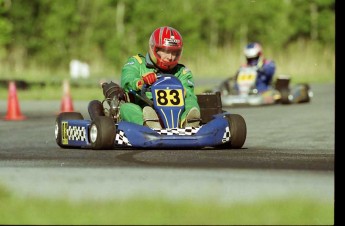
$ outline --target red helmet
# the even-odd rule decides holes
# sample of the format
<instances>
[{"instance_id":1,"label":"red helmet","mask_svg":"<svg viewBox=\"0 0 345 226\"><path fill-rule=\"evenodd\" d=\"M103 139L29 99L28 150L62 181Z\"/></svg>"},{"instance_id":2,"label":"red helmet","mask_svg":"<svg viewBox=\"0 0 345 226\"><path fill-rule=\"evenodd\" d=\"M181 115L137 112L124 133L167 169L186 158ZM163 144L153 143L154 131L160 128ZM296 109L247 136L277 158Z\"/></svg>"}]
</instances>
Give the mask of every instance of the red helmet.
<instances>
[{"instance_id":1,"label":"red helmet","mask_svg":"<svg viewBox=\"0 0 345 226\"><path fill-rule=\"evenodd\" d=\"M182 53L183 42L182 37L178 31L171 27L165 26L156 29L151 35L149 42L149 54L152 61L157 67L163 70L169 70L173 68L177 65ZM176 53L176 57L174 61L168 62L163 61L157 53L158 50L164 50L173 51Z\"/></svg>"}]
</instances>

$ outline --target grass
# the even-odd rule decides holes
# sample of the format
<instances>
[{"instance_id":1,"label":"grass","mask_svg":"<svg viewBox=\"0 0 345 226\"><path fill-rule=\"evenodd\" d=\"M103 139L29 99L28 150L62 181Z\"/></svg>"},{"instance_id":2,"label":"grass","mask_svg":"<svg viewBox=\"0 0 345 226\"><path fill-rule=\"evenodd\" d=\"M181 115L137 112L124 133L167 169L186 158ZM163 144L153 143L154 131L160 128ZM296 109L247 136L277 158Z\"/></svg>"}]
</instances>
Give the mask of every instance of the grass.
<instances>
[{"instance_id":1,"label":"grass","mask_svg":"<svg viewBox=\"0 0 345 226\"><path fill-rule=\"evenodd\" d=\"M335 51L334 47L321 47L312 43L307 43L299 41L280 51L275 51L268 47L263 50L266 57L275 61L277 66L276 73L276 77L280 75L288 75L292 78L291 85L302 82L307 83L328 83L335 82ZM197 52L186 47L181 62L189 67L192 71L196 80L205 78L219 80L232 76L244 61L244 57L240 46L228 46L228 47L211 51L206 49L202 49ZM27 90L21 90L18 94L20 99L41 100L57 100L61 98L62 92L62 81L69 78L68 66L59 70L54 70L47 68L35 66L23 69L12 69L7 65L0 65L2 69L0 72L0 79L17 80L23 80L29 82L44 82L49 84L45 87L36 86ZM80 79L76 81L71 81L71 91L72 97L76 100L81 100L102 99L103 97L99 84L102 80L118 82L121 68L113 68L109 65L103 64L96 59L94 63L91 61L91 77L88 79ZM7 87L0 87L0 99L7 99ZM214 87L203 86L195 88L197 94ZM78 87L73 85L80 85Z\"/></svg>"},{"instance_id":2,"label":"grass","mask_svg":"<svg viewBox=\"0 0 345 226\"><path fill-rule=\"evenodd\" d=\"M62 99L63 95L63 86L62 84L59 86L51 86L49 85L45 87L39 88L35 87L27 90L19 90L17 87L17 96L19 100L58 100ZM95 99L102 101L104 98L101 88L96 85L93 86L79 87L70 86L70 93L73 100L83 100L89 101ZM9 93L4 87L0 93L0 100L7 100ZM197 93L201 93L209 87L206 86L196 87L195 92ZM1 91L1 86L0 89Z\"/></svg>"},{"instance_id":3,"label":"grass","mask_svg":"<svg viewBox=\"0 0 345 226\"><path fill-rule=\"evenodd\" d=\"M309 83L320 83L331 82L335 80L335 53L334 47L321 47L315 44L302 41L298 41L284 49L277 51L268 47L264 48L264 54L267 59L275 60L276 66L276 76L281 75L289 75L294 83L304 82ZM234 75L239 66L244 63L245 59L242 51L242 47L236 46L231 46L212 52L201 52L196 56L185 59L185 64L192 69L196 77L201 77L224 78Z\"/></svg>"},{"instance_id":4,"label":"grass","mask_svg":"<svg viewBox=\"0 0 345 226\"><path fill-rule=\"evenodd\" d=\"M197 202L193 202L188 200L174 201L170 201L164 198L148 199L141 197L135 197L125 200L111 200L103 202L86 200L80 201L72 201L64 199L47 199L34 197L20 198L11 193L3 187L0 187L0 224L23 224L30 225L67 224L71 225L76 224L81 224L94 225L99 224L104 225L109 224L114 225L119 224L123 225L127 224L134 225L144 224L148 225L177 224L192 225L190 224L205 225L209 225L213 224L220 225L224 224L229 225L283 225L334 225L334 203L325 202L298 197L290 197L279 199L264 200L247 203L223 204L211 201Z\"/></svg>"}]
</instances>

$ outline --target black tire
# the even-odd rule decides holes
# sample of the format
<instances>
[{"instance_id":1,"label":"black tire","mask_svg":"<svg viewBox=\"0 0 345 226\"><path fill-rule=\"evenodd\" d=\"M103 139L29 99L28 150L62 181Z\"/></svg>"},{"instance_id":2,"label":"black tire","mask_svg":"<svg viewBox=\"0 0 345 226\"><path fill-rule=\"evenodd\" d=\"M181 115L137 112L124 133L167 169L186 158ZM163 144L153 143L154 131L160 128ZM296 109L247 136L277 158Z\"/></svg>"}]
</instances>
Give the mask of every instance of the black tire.
<instances>
[{"instance_id":1,"label":"black tire","mask_svg":"<svg viewBox=\"0 0 345 226\"><path fill-rule=\"evenodd\" d=\"M105 149L113 149L114 147L114 142L116 134L116 129L114 121L110 118L106 116L99 116L94 119L90 125L89 136L92 149L98 150Z\"/></svg>"},{"instance_id":2,"label":"black tire","mask_svg":"<svg viewBox=\"0 0 345 226\"><path fill-rule=\"evenodd\" d=\"M82 120L84 119L81 113L77 112L62 112L57 116L55 124L55 135L56 143L62 148L72 148L67 145L64 145L62 141L61 126L61 122L65 120Z\"/></svg>"},{"instance_id":3,"label":"black tire","mask_svg":"<svg viewBox=\"0 0 345 226\"><path fill-rule=\"evenodd\" d=\"M93 100L89 103L88 108L89 115L91 120L93 120L97 117L101 116L105 116L104 109L104 108L101 102L97 100Z\"/></svg>"},{"instance_id":4,"label":"black tire","mask_svg":"<svg viewBox=\"0 0 345 226\"><path fill-rule=\"evenodd\" d=\"M281 98L280 100L281 104L291 104L291 101L289 95L290 97L290 90L288 89L283 89L281 90L280 91Z\"/></svg>"},{"instance_id":5,"label":"black tire","mask_svg":"<svg viewBox=\"0 0 345 226\"><path fill-rule=\"evenodd\" d=\"M228 114L230 115L225 115L225 117L228 121L230 129L231 139L230 137L230 142L223 144L218 147L222 148L225 148L238 149L242 148L245 142L247 133L246 123L244 119L241 115L235 114Z\"/></svg>"},{"instance_id":6,"label":"black tire","mask_svg":"<svg viewBox=\"0 0 345 226\"><path fill-rule=\"evenodd\" d=\"M309 85L304 83L300 83L302 84L297 84L294 88L292 92L293 96L293 102L296 103L309 103L310 101L309 91L310 89Z\"/></svg>"}]
</instances>

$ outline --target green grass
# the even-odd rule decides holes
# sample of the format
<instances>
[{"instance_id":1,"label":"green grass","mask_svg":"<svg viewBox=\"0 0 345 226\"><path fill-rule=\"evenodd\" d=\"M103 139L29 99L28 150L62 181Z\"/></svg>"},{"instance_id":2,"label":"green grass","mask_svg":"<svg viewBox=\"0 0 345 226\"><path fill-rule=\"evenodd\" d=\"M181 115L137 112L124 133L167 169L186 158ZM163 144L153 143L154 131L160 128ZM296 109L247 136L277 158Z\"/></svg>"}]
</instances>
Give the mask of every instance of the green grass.
<instances>
[{"instance_id":1,"label":"green grass","mask_svg":"<svg viewBox=\"0 0 345 226\"><path fill-rule=\"evenodd\" d=\"M335 81L335 46L321 46L316 43L301 40L287 46L286 48L277 50L268 46L264 46L264 56L275 61L276 65L276 76L282 74L291 76L294 82L306 82L311 83L316 82L318 83ZM210 50L206 48L196 49L190 49L186 46L182 57L181 62L190 68L196 78L225 78L234 75L239 66L245 62L242 45L232 45L214 50ZM35 81L58 82L69 77L68 64L64 67L57 69L48 68L38 62L27 62L27 66L19 65L10 65L10 63L0 62L0 79L20 79L28 81ZM121 68L115 68L114 66L102 61L96 55L94 60L90 62L91 80L95 82L105 78L109 79L118 80L121 72ZM124 56L124 61L129 57L130 56Z\"/></svg>"},{"instance_id":2,"label":"green grass","mask_svg":"<svg viewBox=\"0 0 345 226\"><path fill-rule=\"evenodd\" d=\"M335 52L334 47L321 47L312 43L307 43L299 41L280 51L275 51L267 47L263 50L266 57L275 61L277 66L276 73L276 77L280 75L288 75L292 78L291 85L302 82L307 83L328 83L335 82ZM191 50L186 47L181 62L189 67L192 71L196 80L198 79L209 78L221 80L234 75L239 66L244 63L244 58L241 46L230 46L214 51L210 51L206 49L202 49L197 51ZM19 99L42 100L57 100L61 98L62 92L62 81L69 78L68 66L59 70L54 70L40 66L35 65L24 69L14 69L5 64L1 66L0 79L23 80L30 82L45 82L50 85L43 88L37 86L29 90L22 90L18 93ZM114 68L95 59L91 64L91 75L89 79L80 79L77 81L71 81L71 91L72 97L76 100L81 100L102 99L103 97L99 84L102 80L119 82L120 76L121 68ZM0 87L0 99L7 99L7 88ZM212 89L213 87L204 86L196 88L196 93L200 93L207 89ZM81 85L75 88L72 83Z\"/></svg>"},{"instance_id":3,"label":"green grass","mask_svg":"<svg viewBox=\"0 0 345 226\"><path fill-rule=\"evenodd\" d=\"M17 96L20 101L23 100L58 100L62 99L63 95L63 88L62 84L59 86L48 86L41 88L36 87L26 90L21 90L17 88ZM76 87L70 86L70 94L73 100L84 100L89 101L95 99L102 101L104 98L101 88L96 85L92 86L80 87ZM7 88L0 88L0 100L7 100L9 94ZM195 89L195 93L200 93L211 87L204 86L200 86Z\"/></svg>"},{"instance_id":4,"label":"green grass","mask_svg":"<svg viewBox=\"0 0 345 226\"><path fill-rule=\"evenodd\" d=\"M276 50L269 47L264 47L264 56L268 59L274 60L276 64L276 71L275 76L284 75L289 75L292 79L293 83L305 82L308 83L322 83L335 81L335 52L334 47L321 47L316 44L310 42L298 41L281 50ZM200 49L197 55L184 58L183 59L186 65L191 68L196 77L225 78L234 75L239 66L245 62L242 46L230 46L225 48L219 49L213 52Z\"/></svg>"},{"instance_id":5,"label":"green grass","mask_svg":"<svg viewBox=\"0 0 345 226\"><path fill-rule=\"evenodd\" d=\"M80 201L72 201L64 199L47 199L34 197L20 198L0 187L0 224L28 224L43 225L54 224L85 224L92 225L101 224L122 225L129 224L136 225L140 224L155 225L170 224L168 225L179 224L189 225L193 224L202 225L221 224L230 225L249 225L253 224L258 225L262 225L266 224L273 225L334 225L334 203L325 202L298 197L293 197L281 199L272 199L247 203L223 204L211 201L207 202L193 202L189 200L175 201L170 201L164 198L149 199L142 197L135 197L125 200L93 201L88 200Z\"/></svg>"}]
</instances>

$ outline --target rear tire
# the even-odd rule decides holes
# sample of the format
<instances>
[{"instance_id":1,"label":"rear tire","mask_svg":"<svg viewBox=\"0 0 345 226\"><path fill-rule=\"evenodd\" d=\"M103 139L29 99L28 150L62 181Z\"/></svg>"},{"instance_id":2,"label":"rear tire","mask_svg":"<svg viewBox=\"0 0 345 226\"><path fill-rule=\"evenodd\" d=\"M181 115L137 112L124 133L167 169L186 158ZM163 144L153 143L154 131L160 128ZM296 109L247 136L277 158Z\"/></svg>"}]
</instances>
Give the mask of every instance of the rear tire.
<instances>
[{"instance_id":1,"label":"rear tire","mask_svg":"<svg viewBox=\"0 0 345 226\"><path fill-rule=\"evenodd\" d=\"M288 89L283 89L281 90L280 91L281 98L280 100L281 104L291 104L290 96L291 94L290 95L290 90Z\"/></svg>"},{"instance_id":2,"label":"rear tire","mask_svg":"<svg viewBox=\"0 0 345 226\"><path fill-rule=\"evenodd\" d=\"M84 119L81 113L77 112L62 112L57 116L55 124L55 135L56 143L62 148L71 148L67 145L64 145L62 142L62 132L61 125L62 121L67 120L82 120Z\"/></svg>"},{"instance_id":3,"label":"rear tire","mask_svg":"<svg viewBox=\"0 0 345 226\"><path fill-rule=\"evenodd\" d=\"M98 150L105 149L113 149L116 133L116 129L114 121L110 118L106 116L100 116L95 118L92 122L90 126L89 134L90 142L93 150L94 149Z\"/></svg>"},{"instance_id":4,"label":"rear tire","mask_svg":"<svg viewBox=\"0 0 345 226\"><path fill-rule=\"evenodd\" d=\"M228 122L230 129L230 133L231 137L230 138L230 142L221 145L218 147L223 148L240 149L244 145L246 138L247 132L246 123L244 119L241 115L235 114L231 114L229 115L225 115L225 117L228 121Z\"/></svg>"},{"instance_id":5,"label":"rear tire","mask_svg":"<svg viewBox=\"0 0 345 226\"><path fill-rule=\"evenodd\" d=\"M97 117L101 116L105 116L103 104L99 101L97 100L93 100L89 103L88 108L89 115L91 120L93 120Z\"/></svg>"}]
</instances>

